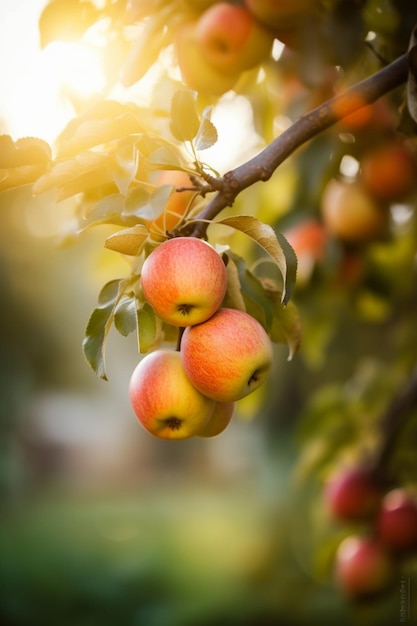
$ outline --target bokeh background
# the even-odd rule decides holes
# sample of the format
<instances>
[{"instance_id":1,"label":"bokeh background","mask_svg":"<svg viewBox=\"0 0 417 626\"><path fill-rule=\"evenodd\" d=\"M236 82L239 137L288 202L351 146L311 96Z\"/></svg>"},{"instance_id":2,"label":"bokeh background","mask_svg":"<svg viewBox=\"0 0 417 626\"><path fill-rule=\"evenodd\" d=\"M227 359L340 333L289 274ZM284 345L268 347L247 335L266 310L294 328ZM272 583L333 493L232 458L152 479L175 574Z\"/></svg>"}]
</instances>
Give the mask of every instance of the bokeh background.
<instances>
[{"instance_id":1,"label":"bokeh background","mask_svg":"<svg viewBox=\"0 0 417 626\"><path fill-rule=\"evenodd\" d=\"M31 197L30 187L4 192L0 197L0 618L5 626L207 626L217 623L223 626L386 625L399 623L400 593L388 594L376 604L351 606L336 588L331 575L331 553L343 530L322 523L323 511L317 486L299 480L300 447L297 436L298 417L314 388L327 382L341 387L351 374L355 352L371 359L364 361L365 375L377 377L375 362L382 356L381 329L374 332L366 325L353 335L341 333L328 354L327 369L309 368L298 356L289 364L286 347L277 347L272 377L260 394L239 404L237 415L224 434L211 440L196 439L172 443L154 439L137 424L127 398L128 379L138 359L136 340L111 334L107 348L108 383L97 379L84 361L81 345L85 325L103 282L124 275L124 262L102 247L102 233L91 233L66 246L63 235L73 207L63 202L58 213L54 203ZM39 49L37 18L45 2L38 0L0 2L0 131L16 138L33 134L50 142L72 114L53 80L59 71ZM291 171L283 168L282 191L292 187Z\"/></svg>"}]
</instances>

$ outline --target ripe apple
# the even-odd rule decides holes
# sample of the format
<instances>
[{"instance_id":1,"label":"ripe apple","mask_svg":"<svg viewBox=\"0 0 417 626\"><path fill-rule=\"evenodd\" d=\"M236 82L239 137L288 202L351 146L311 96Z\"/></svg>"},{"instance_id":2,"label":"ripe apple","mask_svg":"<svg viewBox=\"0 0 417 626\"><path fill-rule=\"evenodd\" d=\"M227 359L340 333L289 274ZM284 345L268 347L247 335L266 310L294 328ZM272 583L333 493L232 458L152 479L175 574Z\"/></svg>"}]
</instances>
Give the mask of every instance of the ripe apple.
<instances>
[{"instance_id":1,"label":"ripe apple","mask_svg":"<svg viewBox=\"0 0 417 626\"><path fill-rule=\"evenodd\" d=\"M196 30L196 37L204 56L209 63L220 71L227 73L247 70L257 66L270 54L273 42L273 37L271 33L262 27L245 7L224 2L219 2L211 6L202 14L197 23Z\"/></svg>"},{"instance_id":2,"label":"ripe apple","mask_svg":"<svg viewBox=\"0 0 417 626\"><path fill-rule=\"evenodd\" d=\"M272 365L272 346L268 335L260 323L246 312L229 308L218 309L212 317L202 324L187 327L182 337L180 350L185 370L190 380L201 393L221 402L232 402L244 397L259 387L266 379Z\"/></svg>"},{"instance_id":3,"label":"ripe apple","mask_svg":"<svg viewBox=\"0 0 417 626\"><path fill-rule=\"evenodd\" d=\"M208 62L203 53L201 46L196 37L196 22L186 22L179 27L175 36L174 46L178 64L183 81L189 88L209 97L219 97L233 89L240 77L240 71L226 73L219 70Z\"/></svg>"},{"instance_id":4,"label":"ripe apple","mask_svg":"<svg viewBox=\"0 0 417 626\"><path fill-rule=\"evenodd\" d=\"M202 431L209 421L214 409L214 402L197 391L185 374L179 352L165 349L160 349L145 355L136 367L131 377L129 388L130 401L136 416L146 430L156 437L163 439L183 439L191 437Z\"/></svg>"},{"instance_id":5,"label":"ripe apple","mask_svg":"<svg viewBox=\"0 0 417 626\"><path fill-rule=\"evenodd\" d=\"M413 551L417 550L417 499L402 488L392 490L385 495L377 521L377 533L380 540L388 549L399 552Z\"/></svg>"},{"instance_id":6,"label":"ripe apple","mask_svg":"<svg viewBox=\"0 0 417 626\"><path fill-rule=\"evenodd\" d=\"M214 410L207 425L198 434L198 436L208 438L217 436L225 430L231 421L235 410L235 402L215 402Z\"/></svg>"},{"instance_id":7,"label":"ripe apple","mask_svg":"<svg viewBox=\"0 0 417 626\"><path fill-rule=\"evenodd\" d=\"M389 215L385 207L372 197L359 182L347 182L336 179L331 179L324 188L321 203L321 213L328 232L339 239L352 243L363 243L376 239L382 235L387 228Z\"/></svg>"},{"instance_id":8,"label":"ripe apple","mask_svg":"<svg viewBox=\"0 0 417 626\"><path fill-rule=\"evenodd\" d=\"M399 201L403 200L408 194L417 189L417 162L416 155L403 143L392 142L373 149L364 155L361 161L361 177L362 183L366 190L376 198L390 202Z\"/></svg>"},{"instance_id":9,"label":"ripe apple","mask_svg":"<svg viewBox=\"0 0 417 626\"><path fill-rule=\"evenodd\" d=\"M381 489L374 479L372 475L367 469L360 467L354 467L342 471L338 474L330 479L326 486L324 494L326 503L331 514L335 518L341 520L356 520L369 518L376 512L382 497Z\"/></svg>"},{"instance_id":10,"label":"ripe apple","mask_svg":"<svg viewBox=\"0 0 417 626\"><path fill-rule=\"evenodd\" d=\"M328 238L328 234L322 223L316 220L310 219L306 219L287 230L284 234L286 238L294 250L298 258L297 273L297 280L298 284L304 284L310 277L316 264L323 260L325 253Z\"/></svg>"},{"instance_id":11,"label":"ripe apple","mask_svg":"<svg viewBox=\"0 0 417 626\"><path fill-rule=\"evenodd\" d=\"M388 553L373 539L353 535L344 539L339 546L336 553L335 568L335 578L341 589L348 597L361 598L372 596L386 589L392 583L394 566Z\"/></svg>"},{"instance_id":12,"label":"ripe apple","mask_svg":"<svg viewBox=\"0 0 417 626\"><path fill-rule=\"evenodd\" d=\"M167 323L176 326L188 326L201 323L213 315L219 307L225 295L227 287L227 272L221 256L211 245L201 239L188 237L177 237L164 242L154 249L146 259L142 267L141 278L141 285L145 299L151 304L160 318Z\"/></svg>"},{"instance_id":13,"label":"ripe apple","mask_svg":"<svg viewBox=\"0 0 417 626\"><path fill-rule=\"evenodd\" d=\"M162 232L165 233L175 229L185 212L195 193L193 190L176 191L177 188L186 187L192 187L192 183L187 173L179 170L164 170L158 176L155 182L156 185L172 185L176 188L169 198L163 214L154 220L148 223L152 240L161 241Z\"/></svg>"},{"instance_id":14,"label":"ripe apple","mask_svg":"<svg viewBox=\"0 0 417 626\"><path fill-rule=\"evenodd\" d=\"M258 21L274 32L281 30L285 31L297 25L301 17L303 17L303 13L313 10L319 4L318 0L245 0L245 5Z\"/></svg>"}]
</instances>

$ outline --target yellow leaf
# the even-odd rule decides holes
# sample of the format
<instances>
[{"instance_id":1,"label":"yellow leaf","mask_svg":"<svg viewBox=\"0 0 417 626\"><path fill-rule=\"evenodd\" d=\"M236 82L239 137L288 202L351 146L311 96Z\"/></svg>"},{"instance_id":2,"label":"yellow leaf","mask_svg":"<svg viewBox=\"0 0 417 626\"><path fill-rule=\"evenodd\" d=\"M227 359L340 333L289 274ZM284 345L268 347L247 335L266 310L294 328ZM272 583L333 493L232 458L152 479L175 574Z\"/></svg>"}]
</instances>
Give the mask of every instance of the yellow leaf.
<instances>
[{"instance_id":1,"label":"yellow leaf","mask_svg":"<svg viewBox=\"0 0 417 626\"><path fill-rule=\"evenodd\" d=\"M105 247L109 249L126 255L133 256L139 254L145 241L149 233L148 228L142 224L138 224L133 227L122 230L108 237L104 243Z\"/></svg>"}]
</instances>

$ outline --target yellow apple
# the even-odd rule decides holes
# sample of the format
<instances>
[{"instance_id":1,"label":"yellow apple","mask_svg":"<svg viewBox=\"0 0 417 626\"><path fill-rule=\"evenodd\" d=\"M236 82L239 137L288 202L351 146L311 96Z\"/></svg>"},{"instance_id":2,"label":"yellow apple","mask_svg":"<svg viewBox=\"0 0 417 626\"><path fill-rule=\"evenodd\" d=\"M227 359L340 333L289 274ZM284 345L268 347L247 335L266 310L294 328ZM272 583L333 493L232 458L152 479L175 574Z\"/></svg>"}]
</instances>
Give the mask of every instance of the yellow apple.
<instances>
[{"instance_id":1,"label":"yellow apple","mask_svg":"<svg viewBox=\"0 0 417 626\"><path fill-rule=\"evenodd\" d=\"M389 215L385 207L370 195L364 187L358 182L349 183L338 179L332 179L327 184L323 192L321 206L322 217L329 233L342 240L352 243L360 243L376 239L382 235L386 229Z\"/></svg>"},{"instance_id":2,"label":"yellow apple","mask_svg":"<svg viewBox=\"0 0 417 626\"><path fill-rule=\"evenodd\" d=\"M235 402L215 402L214 411L207 425L198 434L198 436L208 438L217 436L225 430L231 421L235 410Z\"/></svg>"},{"instance_id":3,"label":"yellow apple","mask_svg":"<svg viewBox=\"0 0 417 626\"><path fill-rule=\"evenodd\" d=\"M161 439L186 439L200 433L208 423L213 413L215 403L197 390L191 383L184 372L181 357L178 351L159 349L144 356L135 369L131 377L129 388L129 394L131 405L138 420L149 433Z\"/></svg>"},{"instance_id":4,"label":"yellow apple","mask_svg":"<svg viewBox=\"0 0 417 626\"><path fill-rule=\"evenodd\" d=\"M227 272L221 257L215 249L207 242L197 238L185 237L178 237L165 241L153 250L144 262L141 273L141 285L145 299L150 303L159 317L168 324L181 327L198 324L206 320L215 313L221 304L227 290Z\"/></svg>"},{"instance_id":5,"label":"yellow apple","mask_svg":"<svg viewBox=\"0 0 417 626\"><path fill-rule=\"evenodd\" d=\"M207 96L219 97L232 89L237 83L241 73L240 71L226 73L219 70L209 63L204 56L200 45L196 37L196 22L187 22L180 27L177 32L175 38L175 51L179 68L181 73L182 79L189 88Z\"/></svg>"},{"instance_id":6,"label":"yellow apple","mask_svg":"<svg viewBox=\"0 0 417 626\"><path fill-rule=\"evenodd\" d=\"M224 308L219 310L205 322L185 329L181 342L181 353L185 371L192 383L201 393L221 402L232 402L240 399L257 389L266 379L272 364L272 346L268 334L257 320L245 312L236 309Z\"/></svg>"},{"instance_id":7,"label":"yellow apple","mask_svg":"<svg viewBox=\"0 0 417 626\"><path fill-rule=\"evenodd\" d=\"M247 70L255 67L268 57L272 49L273 37L271 33L262 27L245 7L231 4L227 2L219 2L208 8L201 16L196 25L196 37L206 60L217 69L227 73Z\"/></svg>"}]
</instances>

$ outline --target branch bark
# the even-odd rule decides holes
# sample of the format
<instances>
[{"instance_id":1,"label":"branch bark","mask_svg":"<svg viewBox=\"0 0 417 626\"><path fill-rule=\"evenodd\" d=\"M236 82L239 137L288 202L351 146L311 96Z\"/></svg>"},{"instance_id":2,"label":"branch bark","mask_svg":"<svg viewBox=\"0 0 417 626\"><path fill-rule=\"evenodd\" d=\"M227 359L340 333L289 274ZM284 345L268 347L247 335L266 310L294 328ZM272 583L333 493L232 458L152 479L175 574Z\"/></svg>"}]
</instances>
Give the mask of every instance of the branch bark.
<instances>
[{"instance_id":1,"label":"branch bark","mask_svg":"<svg viewBox=\"0 0 417 626\"><path fill-rule=\"evenodd\" d=\"M231 206L239 193L258 181L267 181L282 162L291 155L306 142L357 110L377 100L384 95L406 82L409 70L408 52L368 78L356 84L341 94L325 102L298 119L286 130L257 155L240 166L226 173L217 183L221 183L221 188L203 209L196 219L204 221L195 222L187 235L198 237L204 237L208 226L208 222L217 216L224 208ZM343 110L343 117L339 115Z\"/></svg>"}]
</instances>

